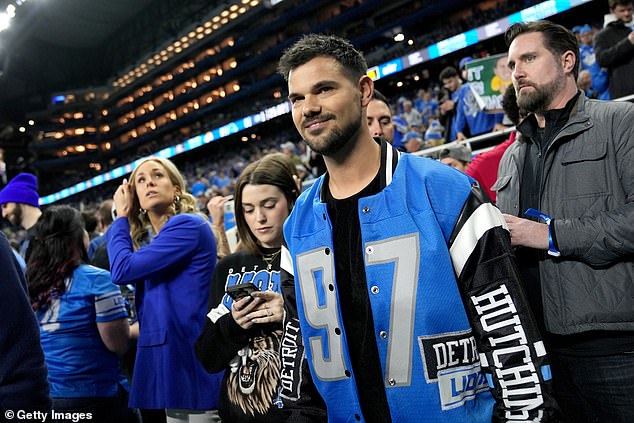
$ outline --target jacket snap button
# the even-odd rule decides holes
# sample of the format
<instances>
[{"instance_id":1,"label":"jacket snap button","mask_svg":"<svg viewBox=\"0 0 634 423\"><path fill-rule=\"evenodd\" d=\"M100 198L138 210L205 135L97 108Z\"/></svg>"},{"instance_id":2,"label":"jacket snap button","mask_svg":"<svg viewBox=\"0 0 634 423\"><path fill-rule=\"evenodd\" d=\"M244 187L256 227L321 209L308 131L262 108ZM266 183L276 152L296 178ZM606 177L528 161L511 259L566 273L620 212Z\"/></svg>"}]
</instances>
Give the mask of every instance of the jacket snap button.
<instances>
[{"instance_id":1,"label":"jacket snap button","mask_svg":"<svg viewBox=\"0 0 634 423\"><path fill-rule=\"evenodd\" d=\"M379 287L375 285L371 287L371 293L374 294L378 294L379 292Z\"/></svg>"},{"instance_id":2,"label":"jacket snap button","mask_svg":"<svg viewBox=\"0 0 634 423\"><path fill-rule=\"evenodd\" d=\"M389 378L388 382L390 386L395 386L396 382L393 378Z\"/></svg>"},{"instance_id":3,"label":"jacket snap button","mask_svg":"<svg viewBox=\"0 0 634 423\"><path fill-rule=\"evenodd\" d=\"M387 332L385 331L380 331L379 335L381 339L386 339L387 337Z\"/></svg>"},{"instance_id":4,"label":"jacket snap button","mask_svg":"<svg viewBox=\"0 0 634 423\"><path fill-rule=\"evenodd\" d=\"M365 215L366 214L370 212L370 208L366 206L367 207L363 207L362 211Z\"/></svg>"},{"instance_id":5,"label":"jacket snap button","mask_svg":"<svg viewBox=\"0 0 634 423\"><path fill-rule=\"evenodd\" d=\"M368 246L367 248L366 246L366 253L371 255L372 253L373 255L374 250L372 246Z\"/></svg>"}]
</instances>

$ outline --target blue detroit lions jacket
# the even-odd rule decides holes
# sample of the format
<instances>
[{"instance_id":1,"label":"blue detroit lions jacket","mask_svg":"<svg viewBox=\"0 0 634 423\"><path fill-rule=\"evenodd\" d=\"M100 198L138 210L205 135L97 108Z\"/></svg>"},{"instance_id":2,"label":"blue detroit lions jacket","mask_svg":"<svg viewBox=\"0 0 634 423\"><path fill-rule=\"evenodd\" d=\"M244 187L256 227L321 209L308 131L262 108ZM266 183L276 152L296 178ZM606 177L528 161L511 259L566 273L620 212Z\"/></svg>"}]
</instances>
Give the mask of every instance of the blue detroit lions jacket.
<instances>
[{"instance_id":1,"label":"blue detroit lions jacket","mask_svg":"<svg viewBox=\"0 0 634 423\"><path fill-rule=\"evenodd\" d=\"M551 395L550 374L545 350L521 286L503 217L497 209L485 200L471 178L436 161L403 154L393 174L389 165L386 186L376 195L360 199L358 205L368 289L387 399L393 421L461 422L520 421L545 421L557 411ZM293 421L324 419L317 410L325 408L329 422L365 421L359 403L354 375L347 349L356 340L347 338L339 308L330 222L322 193L323 175L297 202L285 225L282 286L286 310L282 348L282 396ZM388 164L395 151L388 147Z\"/></svg>"}]
</instances>

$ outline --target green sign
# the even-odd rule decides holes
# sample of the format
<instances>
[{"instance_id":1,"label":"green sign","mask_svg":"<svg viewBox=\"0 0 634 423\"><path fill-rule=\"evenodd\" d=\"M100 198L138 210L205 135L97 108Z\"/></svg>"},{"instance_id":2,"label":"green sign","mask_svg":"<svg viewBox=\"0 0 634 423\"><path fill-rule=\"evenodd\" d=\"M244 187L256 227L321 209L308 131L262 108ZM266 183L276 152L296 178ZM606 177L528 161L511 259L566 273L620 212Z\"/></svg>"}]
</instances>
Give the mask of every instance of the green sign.
<instances>
[{"instance_id":1,"label":"green sign","mask_svg":"<svg viewBox=\"0 0 634 423\"><path fill-rule=\"evenodd\" d=\"M511 72L507 66L507 53L491 56L481 59L475 60L466 64L469 86L475 97L479 107L487 112L502 112L502 107L501 100L506 89L511 83Z\"/></svg>"}]
</instances>

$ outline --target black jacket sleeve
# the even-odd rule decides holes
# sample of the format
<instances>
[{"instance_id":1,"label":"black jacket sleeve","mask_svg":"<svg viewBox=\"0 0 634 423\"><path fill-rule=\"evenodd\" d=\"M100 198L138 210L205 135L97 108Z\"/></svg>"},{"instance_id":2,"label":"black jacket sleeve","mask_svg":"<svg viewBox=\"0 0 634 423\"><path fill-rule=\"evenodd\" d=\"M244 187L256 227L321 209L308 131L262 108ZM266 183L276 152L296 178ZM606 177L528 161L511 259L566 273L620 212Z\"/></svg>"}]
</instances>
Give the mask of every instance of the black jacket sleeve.
<instances>
[{"instance_id":1,"label":"black jacket sleeve","mask_svg":"<svg viewBox=\"0 0 634 423\"><path fill-rule=\"evenodd\" d=\"M499 210L489 203L479 187L474 187L463 209L450 239L450 249L464 305L471 323L480 356L481 368L487 379L496 402L493 415L493 422L504 422L512 420L552 422L559 420L559 409L553 397L548 357L537 325L522 286L519 273L503 218Z\"/></svg>"},{"instance_id":2,"label":"black jacket sleeve","mask_svg":"<svg viewBox=\"0 0 634 423\"><path fill-rule=\"evenodd\" d=\"M607 68L611 68L628 63L634 55L634 45L628 40L627 36L624 37L620 35L627 35L627 31L621 32L611 24L595 35L594 50L597 63L601 66Z\"/></svg>"},{"instance_id":3,"label":"black jacket sleeve","mask_svg":"<svg viewBox=\"0 0 634 423\"><path fill-rule=\"evenodd\" d=\"M0 277L0 319L2 326L0 333L0 415L4 416L6 410L27 410L32 411L37 410L44 411L50 409L49 386L47 379L47 368L44 361L44 356L40 342L39 330L37 322L24 289L24 276L16 261L10 246L4 235L0 232L0 267L2 275Z\"/></svg>"},{"instance_id":4,"label":"black jacket sleeve","mask_svg":"<svg viewBox=\"0 0 634 423\"><path fill-rule=\"evenodd\" d=\"M313 382L306 360L301 330L297 313L296 296L293 273L293 268L289 252L284 245L282 249L281 269L281 286L284 303L285 313L280 355L282 363L281 370L281 387L280 394L282 398L284 421L293 422L323 422L327 421L326 407Z\"/></svg>"},{"instance_id":5,"label":"black jacket sleeve","mask_svg":"<svg viewBox=\"0 0 634 423\"><path fill-rule=\"evenodd\" d=\"M208 373L216 373L228 367L230 360L234 358L239 350L248 344L250 332L240 327L233 318L230 311L221 303L225 292L225 284L227 272L229 256L218 263L215 270L210 289L209 310L203 331L196 342L195 347L196 356Z\"/></svg>"}]
</instances>

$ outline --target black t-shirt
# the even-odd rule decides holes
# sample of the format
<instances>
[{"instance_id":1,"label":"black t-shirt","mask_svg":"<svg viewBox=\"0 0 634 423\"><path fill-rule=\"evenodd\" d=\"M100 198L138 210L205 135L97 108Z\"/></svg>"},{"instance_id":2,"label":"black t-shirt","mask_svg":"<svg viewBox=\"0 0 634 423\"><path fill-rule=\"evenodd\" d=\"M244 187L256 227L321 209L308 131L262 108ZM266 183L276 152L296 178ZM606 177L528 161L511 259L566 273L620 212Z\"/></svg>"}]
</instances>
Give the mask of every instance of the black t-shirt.
<instances>
[{"instance_id":1,"label":"black t-shirt","mask_svg":"<svg viewBox=\"0 0 634 423\"><path fill-rule=\"evenodd\" d=\"M216 266L210 289L209 310L216 310L217 316L223 313L213 324L210 318L206 320L204 329L196 344L197 356L208 372L212 373L226 368L221 388L218 407L220 416L223 421L240 423L255 422L279 422L283 420L281 412L281 400L278 396L280 356L281 323L256 324L249 330L242 329L235 321L223 300L227 284L250 282L260 286L264 290L270 288L279 292L280 258L280 249L263 249L262 254L253 254L249 252L240 252L224 257Z\"/></svg>"},{"instance_id":2,"label":"black t-shirt","mask_svg":"<svg viewBox=\"0 0 634 423\"><path fill-rule=\"evenodd\" d=\"M386 146L382 145L381 167L373 180L359 193L344 199L334 199L328 188L328 174L324 182L324 198L327 204L328 212L332 224L333 244L335 255L335 272L341 310L351 362L355 377L362 412L366 422L382 422L391 421L384 384L383 375L374 333L375 333L365 271L358 205L358 199L379 193L385 186L385 161ZM391 164L395 166L396 160Z\"/></svg>"}]
</instances>

